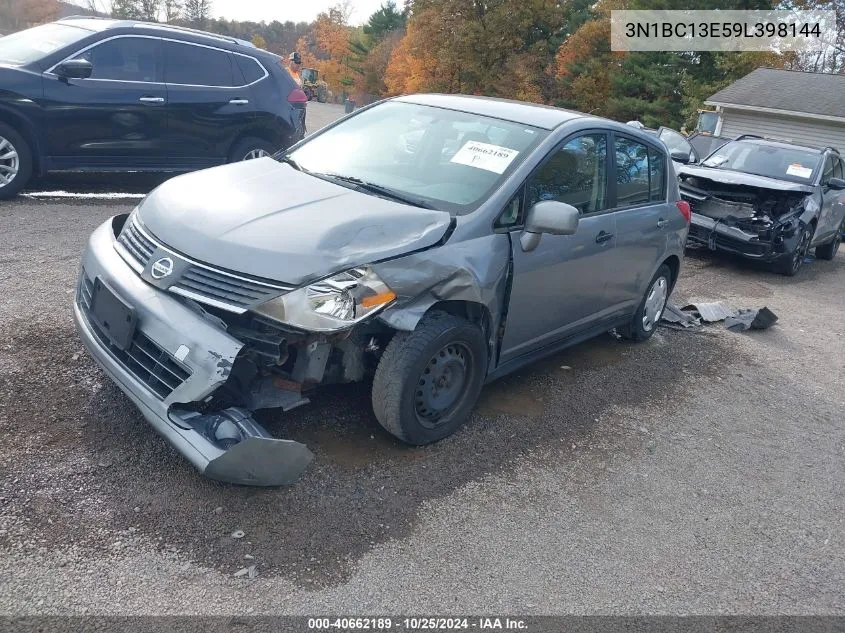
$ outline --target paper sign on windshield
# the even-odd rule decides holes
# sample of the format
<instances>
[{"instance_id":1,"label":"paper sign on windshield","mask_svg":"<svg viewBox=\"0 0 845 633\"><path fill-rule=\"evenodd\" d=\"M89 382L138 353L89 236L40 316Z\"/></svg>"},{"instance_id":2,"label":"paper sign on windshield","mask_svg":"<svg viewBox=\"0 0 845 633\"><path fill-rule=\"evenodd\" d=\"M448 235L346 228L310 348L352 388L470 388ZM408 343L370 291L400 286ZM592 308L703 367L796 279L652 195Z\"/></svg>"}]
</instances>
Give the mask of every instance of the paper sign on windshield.
<instances>
[{"instance_id":1,"label":"paper sign on windshield","mask_svg":"<svg viewBox=\"0 0 845 633\"><path fill-rule=\"evenodd\" d=\"M500 174L504 172L518 154L517 150L476 141L467 141L452 158L450 162L470 166Z\"/></svg>"},{"instance_id":2,"label":"paper sign on windshield","mask_svg":"<svg viewBox=\"0 0 845 633\"><path fill-rule=\"evenodd\" d=\"M804 167L799 164L790 164L786 171L787 175L800 177L803 178L809 178L812 172L812 169Z\"/></svg>"}]
</instances>

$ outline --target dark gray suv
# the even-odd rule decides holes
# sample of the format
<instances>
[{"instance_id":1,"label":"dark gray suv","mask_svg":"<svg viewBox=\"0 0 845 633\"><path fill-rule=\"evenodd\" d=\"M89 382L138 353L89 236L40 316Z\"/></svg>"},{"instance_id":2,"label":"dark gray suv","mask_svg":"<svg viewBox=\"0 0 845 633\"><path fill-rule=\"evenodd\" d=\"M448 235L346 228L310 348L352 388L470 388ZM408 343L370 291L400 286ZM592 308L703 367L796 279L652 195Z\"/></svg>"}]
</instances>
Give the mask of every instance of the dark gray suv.
<instances>
[{"instance_id":1,"label":"dark gray suv","mask_svg":"<svg viewBox=\"0 0 845 633\"><path fill-rule=\"evenodd\" d=\"M308 402L318 386L373 377L372 403L377 419L388 431L409 444L426 444L450 435L467 419L483 385L534 360L616 327L629 340L647 340L654 332L679 271L689 223L689 205L679 200L677 182L664 144L628 126L574 112L516 102L459 96L417 95L392 99L358 111L299 143L285 154L174 177L149 195L130 216L117 216L95 230L84 253L74 311L79 333L93 356L159 432L204 473L219 480L269 486L294 481L312 456L302 443L272 438L250 415L265 407L288 410Z\"/></svg>"}]
</instances>

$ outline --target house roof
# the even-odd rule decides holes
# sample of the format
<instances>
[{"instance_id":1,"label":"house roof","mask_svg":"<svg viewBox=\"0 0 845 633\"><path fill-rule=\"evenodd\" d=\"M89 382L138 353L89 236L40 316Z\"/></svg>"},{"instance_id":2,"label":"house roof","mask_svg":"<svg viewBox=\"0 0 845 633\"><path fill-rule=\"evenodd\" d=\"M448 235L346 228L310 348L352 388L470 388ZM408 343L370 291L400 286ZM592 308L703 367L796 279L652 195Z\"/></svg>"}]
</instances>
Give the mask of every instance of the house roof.
<instances>
[{"instance_id":1,"label":"house roof","mask_svg":"<svg viewBox=\"0 0 845 633\"><path fill-rule=\"evenodd\" d=\"M758 68L707 99L707 104L751 106L826 117L845 118L845 74L816 73L766 68Z\"/></svg>"}]
</instances>

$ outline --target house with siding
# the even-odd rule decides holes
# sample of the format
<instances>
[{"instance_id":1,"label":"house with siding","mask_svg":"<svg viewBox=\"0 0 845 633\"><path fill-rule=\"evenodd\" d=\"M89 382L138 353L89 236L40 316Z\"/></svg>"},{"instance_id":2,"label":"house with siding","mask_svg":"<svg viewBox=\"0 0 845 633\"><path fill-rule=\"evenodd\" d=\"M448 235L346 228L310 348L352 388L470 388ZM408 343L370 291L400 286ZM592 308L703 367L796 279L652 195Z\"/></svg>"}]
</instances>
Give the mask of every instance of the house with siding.
<instances>
[{"instance_id":1,"label":"house with siding","mask_svg":"<svg viewBox=\"0 0 845 633\"><path fill-rule=\"evenodd\" d=\"M795 71L766 68L759 68L708 98L704 104L715 107L719 115L715 135L731 137L747 133L819 148L831 146L845 153L845 75Z\"/></svg>"}]
</instances>

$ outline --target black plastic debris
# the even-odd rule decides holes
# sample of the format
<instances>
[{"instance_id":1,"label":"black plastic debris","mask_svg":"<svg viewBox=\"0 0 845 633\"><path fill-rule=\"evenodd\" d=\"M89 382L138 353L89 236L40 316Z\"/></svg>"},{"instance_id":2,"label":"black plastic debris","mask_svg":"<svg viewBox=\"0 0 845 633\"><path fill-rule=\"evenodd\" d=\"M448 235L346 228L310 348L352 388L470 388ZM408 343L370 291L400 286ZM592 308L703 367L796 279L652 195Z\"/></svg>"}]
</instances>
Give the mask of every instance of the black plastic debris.
<instances>
[{"instance_id":1,"label":"black plastic debris","mask_svg":"<svg viewBox=\"0 0 845 633\"><path fill-rule=\"evenodd\" d=\"M764 307L758 310L748 309L739 310L737 316L728 317L725 321L725 327L732 331L744 331L750 329L767 329L777 322L778 318L773 312L766 307Z\"/></svg>"},{"instance_id":2,"label":"black plastic debris","mask_svg":"<svg viewBox=\"0 0 845 633\"><path fill-rule=\"evenodd\" d=\"M778 318L773 312L766 307L758 309L736 309L723 302L701 302L687 305L681 308L673 304L666 304L660 323L665 327L682 330L700 327L704 324L724 321L726 328L732 331L745 331L749 329L767 329L777 322Z\"/></svg>"}]
</instances>

